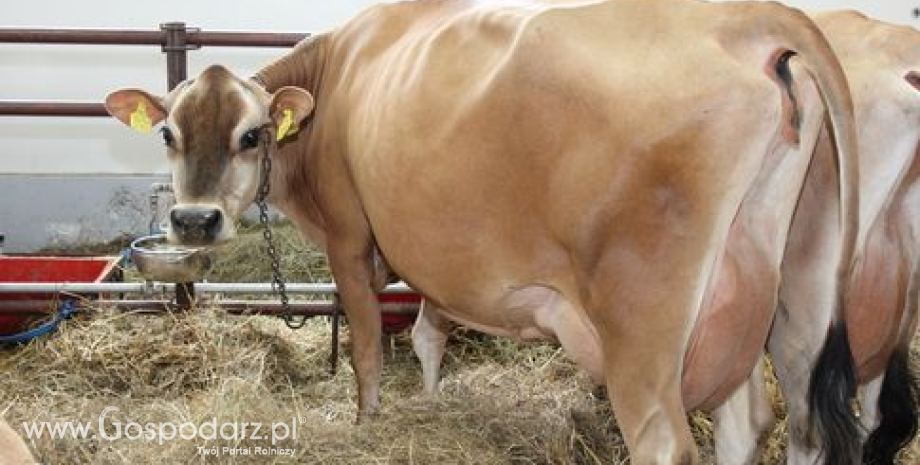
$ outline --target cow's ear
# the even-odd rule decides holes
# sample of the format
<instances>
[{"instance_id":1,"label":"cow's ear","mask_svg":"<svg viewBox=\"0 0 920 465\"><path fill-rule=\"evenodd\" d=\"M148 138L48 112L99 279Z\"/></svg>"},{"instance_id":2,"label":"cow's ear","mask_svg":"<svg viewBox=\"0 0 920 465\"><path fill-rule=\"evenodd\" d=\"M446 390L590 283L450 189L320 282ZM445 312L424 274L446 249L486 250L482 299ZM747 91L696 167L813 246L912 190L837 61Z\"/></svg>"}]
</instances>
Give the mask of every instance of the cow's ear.
<instances>
[{"instance_id":1,"label":"cow's ear","mask_svg":"<svg viewBox=\"0 0 920 465\"><path fill-rule=\"evenodd\" d=\"M105 106L108 113L123 123L140 132L147 133L151 131L152 127L162 121L167 115L161 98L153 96L143 90L135 89L123 89L110 93L105 100Z\"/></svg>"},{"instance_id":2,"label":"cow's ear","mask_svg":"<svg viewBox=\"0 0 920 465\"><path fill-rule=\"evenodd\" d=\"M276 140L280 140L297 132L301 123L313 111L314 105L314 100L312 95L305 90L297 87L287 86L279 89L274 93L270 107L270 114L276 129Z\"/></svg>"}]
</instances>

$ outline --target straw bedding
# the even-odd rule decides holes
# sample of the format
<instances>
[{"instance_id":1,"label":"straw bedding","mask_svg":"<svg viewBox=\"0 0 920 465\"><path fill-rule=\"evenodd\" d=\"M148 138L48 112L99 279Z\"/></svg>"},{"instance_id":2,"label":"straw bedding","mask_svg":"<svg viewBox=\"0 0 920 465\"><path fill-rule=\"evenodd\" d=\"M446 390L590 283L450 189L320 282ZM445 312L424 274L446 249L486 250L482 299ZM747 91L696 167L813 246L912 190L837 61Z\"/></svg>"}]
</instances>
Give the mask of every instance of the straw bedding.
<instances>
[{"instance_id":1,"label":"straw bedding","mask_svg":"<svg viewBox=\"0 0 920 465\"><path fill-rule=\"evenodd\" d=\"M4 418L22 433L22 422L92 422L95 434L100 415L108 407L119 408L106 415L107 435L116 434L112 422L161 423L257 423L297 422L297 437L276 443L246 437L184 440L96 439L26 439L39 461L52 464L195 463L442 464L628 464L627 454L607 403L560 349L548 344L525 344L458 329L453 332L444 364L440 396L431 399L421 395L421 375L407 333L386 338L381 413L376 420L355 426L355 383L348 359L347 327L337 375L328 374L329 324L324 318L314 318L301 331L291 331L275 318L230 316L213 309L200 308L185 316L123 314L100 306L66 323L58 333L22 347L0 351L0 408ZM269 273L259 232L252 229L223 254L211 281L266 281ZM328 280L330 271L322 255L303 245L289 226L276 231L289 280ZM704 414L690 416L704 463L713 463L711 424ZM763 464L782 464L785 423L780 421L764 443ZM294 456L202 455L202 448L295 449ZM920 462L920 442L916 441L901 459L904 464ZM782 404L771 381L777 415L782 419ZM919 342L913 353L915 367L920 361Z\"/></svg>"}]
</instances>

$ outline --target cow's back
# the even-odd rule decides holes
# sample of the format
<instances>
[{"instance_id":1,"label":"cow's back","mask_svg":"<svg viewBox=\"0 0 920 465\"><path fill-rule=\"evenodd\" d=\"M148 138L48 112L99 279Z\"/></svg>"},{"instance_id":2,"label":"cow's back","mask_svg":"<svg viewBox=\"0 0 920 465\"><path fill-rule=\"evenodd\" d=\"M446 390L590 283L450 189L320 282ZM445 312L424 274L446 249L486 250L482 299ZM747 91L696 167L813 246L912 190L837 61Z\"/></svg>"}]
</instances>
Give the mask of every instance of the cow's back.
<instances>
[{"instance_id":1,"label":"cow's back","mask_svg":"<svg viewBox=\"0 0 920 465\"><path fill-rule=\"evenodd\" d=\"M864 240L868 226L873 223L897 185L901 183L906 167L914 157L906 148L897 147L897 143L891 135L917 133L920 116L920 93L905 79L911 72L920 73L920 32L907 26L897 26L872 19L853 11L836 11L814 15L815 22L819 25L838 54L851 83L857 122L860 129L860 164L861 218L860 237Z\"/></svg>"},{"instance_id":2,"label":"cow's back","mask_svg":"<svg viewBox=\"0 0 920 465\"><path fill-rule=\"evenodd\" d=\"M615 2L563 3L514 2L506 4L443 1L387 5L373 10L340 32L339 46L349 48L342 78L332 92L338 94L342 113L348 113L350 158L372 222L383 225L391 215L411 222L374 231L381 244L415 257L387 256L398 272L404 258L412 261L406 268L415 269L431 259L406 230L490 230L493 237L481 245L471 237L457 237L452 249L489 257L498 264L515 263L515 273L542 273L505 256L558 248L560 242L576 244L600 225L584 214L585 209L602 209L608 216L643 209L660 214L656 207L638 202L657 183L682 195L741 199L744 181L713 165L726 161L694 155L725 149L766 143L773 133L764 130L762 140L742 141L731 137L728 120L760 127L776 126L775 114L777 90L759 69L724 47L715 31L709 5L697 2L624 0ZM739 112L735 101L758 101L764 111ZM750 172L756 161L750 158L730 168ZM409 13L420 15L419 21L408 21ZM521 236L520 229L540 233ZM439 262L448 268L451 255ZM691 160L674 153L694 154ZM731 218L721 218L723 230ZM696 198L690 204L708 204Z\"/></svg>"}]
</instances>

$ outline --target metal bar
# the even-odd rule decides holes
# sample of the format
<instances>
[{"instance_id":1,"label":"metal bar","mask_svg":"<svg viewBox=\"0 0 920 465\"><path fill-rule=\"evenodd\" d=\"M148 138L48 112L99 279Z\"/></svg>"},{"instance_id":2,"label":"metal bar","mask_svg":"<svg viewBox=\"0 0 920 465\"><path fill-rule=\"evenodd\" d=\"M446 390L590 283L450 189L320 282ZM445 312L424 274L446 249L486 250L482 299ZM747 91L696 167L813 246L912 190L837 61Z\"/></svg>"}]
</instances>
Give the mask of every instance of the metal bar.
<instances>
[{"instance_id":1,"label":"metal bar","mask_svg":"<svg viewBox=\"0 0 920 465\"><path fill-rule=\"evenodd\" d=\"M0 28L0 43L60 44L91 44L114 45L162 45L164 41L164 35L163 31L141 30L78 29L34 28Z\"/></svg>"},{"instance_id":2,"label":"metal bar","mask_svg":"<svg viewBox=\"0 0 920 465\"><path fill-rule=\"evenodd\" d=\"M280 302L263 300L257 301L229 300L221 300L208 302L201 304L210 307L215 307L234 314L256 314L276 316L284 316L284 309ZM329 301L319 301L315 302L294 302L290 303L291 312L295 315L320 316L331 315L333 312L333 303Z\"/></svg>"},{"instance_id":3,"label":"metal bar","mask_svg":"<svg viewBox=\"0 0 920 465\"><path fill-rule=\"evenodd\" d=\"M175 292L175 284L158 282L148 284L143 282L113 283L18 283L0 282L0 294L5 293L122 293L169 292ZM195 291L203 293L223 293L266 294L274 292L271 283L195 283ZM336 292L336 285L332 283L288 283L286 289L288 293L309 294L332 294ZM403 282L387 286L385 293L416 293Z\"/></svg>"},{"instance_id":4,"label":"metal bar","mask_svg":"<svg viewBox=\"0 0 920 465\"><path fill-rule=\"evenodd\" d=\"M182 283L176 283L175 297L178 310L186 311L192 308L196 302L195 286L195 282L184 282Z\"/></svg>"},{"instance_id":5,"label":"metal bar","mask_svg":"<svg viewBox=\"0 0 920 465\"><path fill-rule=\"evenodd\" d=\"M134 30L47 28L0 28L0 43L51 44L119 45L166 45L166 33L162 30ZM295 33L276 33L217 31L189 31L187 43L193 46L258 47L290 47L310 35Z\"/></svg>"},{"instance_id":6,"label":"metal bar","mask_svg":"<svg viewBox=\"0 0 920 465\"><path fill-rule=\"evenodd\" d=\"M162 312L170 311L176 306L172 301L161 299L101 299L97 300L88 299L76 301L80 309L111 306L123 311L139 311ZM198 303L204 307L221 309L233 314L256 314L272 316L284 316L284 309L279 302L262 300L247 301L243 300L219 300ZM61 300L32 300L28 301L0 302L0 315L42 316L55 312L61 304ZM293 315L318 316L335 316L339 304L334 301L314 301L310 302L292 302L290 306ZM401 315L412 316L418 311L407 306L389 306L383 305L380 313L392 315ZM337 350L334 357L330 357L330 362L337 359ZM338 346L336 337L333 347Z\"/></svg>"},{"instance_id":7,"label":"metal bar","mask_svg":"<svg viewBox=\"0 0 920 465\"><path fill-rule=\"evenodd\" d=\"M146 292L146 290L163 292L172 291L174 286L161 283L149 287L142 283L16 283L2 282L0 285L0 294L5 293L85 293L108 292Z\"/></svg>"},{"instance_id":8,"label":"metal bar","mask_svg":"<svg viewBox=\"0 0 920 465\"><path fill-rule=\"evenodd\" d=\"M135 312L149 314L171 312L175 305L172 301L166 300L118 300L114 301L93 301L95 306L110 306L119 311L126 312ZM80 305L81 309L89 305Z\"/></svg>"},{"instance_id":9,"label":"metal bar","mask_svg":"<svg viewBox=\"0 0 920 465\"><path fill-rule=\"evenodd\" d=\"M271 33L215 31L206 32L198 31L188 31L187 36L188 43L198 46L256 47L292 47L302 40L311 34L293 33Z\"/></svg>"},{"instance_id":10,"label":"metal bar","mask_svg":"<svg viewBox=\"0 0 920 465\"><path fill-rule=\"evenodd\" d=\"M169 22L161 25L161 29L165 32L165 44L162 51L166 53L167 67L167 89L170 91L187 78L186 23L178 22Z\"/></svg>"},{"instance_id":11,"label":"metal bar","mask_svg":"<svg viewBox=\"0 0 920 465\"><path fill-rule=\"evenodd\" d=\"M211 301L198 304L210 308L218 308L234 315L253 314L268 316L284 316L284 310L279 303L272 301ZM121 311L139 311L153 313L174 311L175 304L166 300L112 300L110 301L91 301L95 305L110 305ZM327 301L315 302L291 303L290 308L293 315L312 317L319 316L327 316L333 314L333 305Z\"/></svg>"},{"instance_id":12,"label":"metal bar","mask_svg":"<svg viewBox=\"0 0 920 465\"><path fill-rule=\"evenodd\" d=\"M331 347L331 351L329 359L330 369L330 374L335 375L337 372L340 344L339 343L341 315L341 301L340 296L337 292L334 296L332 313L331 318L331 339L330 343Z\"/></svg>"},{"instance_id":13,"label":"metal bar","mask_svg":"<svg viewBox=\"0 0 920 465\"><path fill-rule=\"evenodd\" d=\"M66 102L44 101L13 101L0 101L0 116L109 116L103 104L92 102Z\"/></svg>"},{"instance_id":14,"label":"metal bar","mask_svg":"<svg viewBox=\"0 0 920 465\"><path fill-rule=\"evenodd\" d=\"M165 44L161 50L166 54L167 80L167 90L171 91L187 78L186 24L182 22L171 22L160 25L160 29L165 32ZM191 282L175 283L176 289L175 296L178 310L185 311L191 309L195 302L195 284Z\"/></svg>"},{"instance_id":15,"label":"metal bar","mask_svg":"<svg viewBox=\"0 0 920 465\"><path fill-rule=\"evenodd\" d=\"M167 55L167 89L171 90L187 78L187 49L205 46L244 47L292 47L311 34L301 33L279 33L216 31L206 32L187 28L183 22L171 22L161 25L161 30L58 29L54 28L0 28L0 43L129 45L159 45ZM37 116L66 117L82 116L103 117L108 116L103 104L96 102L40 101L13 101L0 101L0 116Z\"/></svg>"}]
</instances>

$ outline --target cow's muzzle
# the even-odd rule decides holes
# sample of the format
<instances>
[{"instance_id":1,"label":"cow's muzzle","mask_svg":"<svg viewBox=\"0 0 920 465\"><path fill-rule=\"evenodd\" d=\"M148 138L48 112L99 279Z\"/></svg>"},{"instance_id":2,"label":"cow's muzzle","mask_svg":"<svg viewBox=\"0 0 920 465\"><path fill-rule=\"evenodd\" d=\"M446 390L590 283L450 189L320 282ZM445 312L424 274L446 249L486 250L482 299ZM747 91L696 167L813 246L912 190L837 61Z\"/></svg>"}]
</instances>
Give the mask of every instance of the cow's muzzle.
<instances>
[{"instance_id":1,"label":"cow's muzzle","mask_svg":"<svg viewBox=\"0 0 920 465\"><path fill-rule=\"evenodd\" d=\"M210 245L214 243L220 232L223 225L223 216L220 209L207 206L187 206L177 205L170 211L170 223L172 236L180 243L186 245Z\"/></svg>"}]
</instances>

